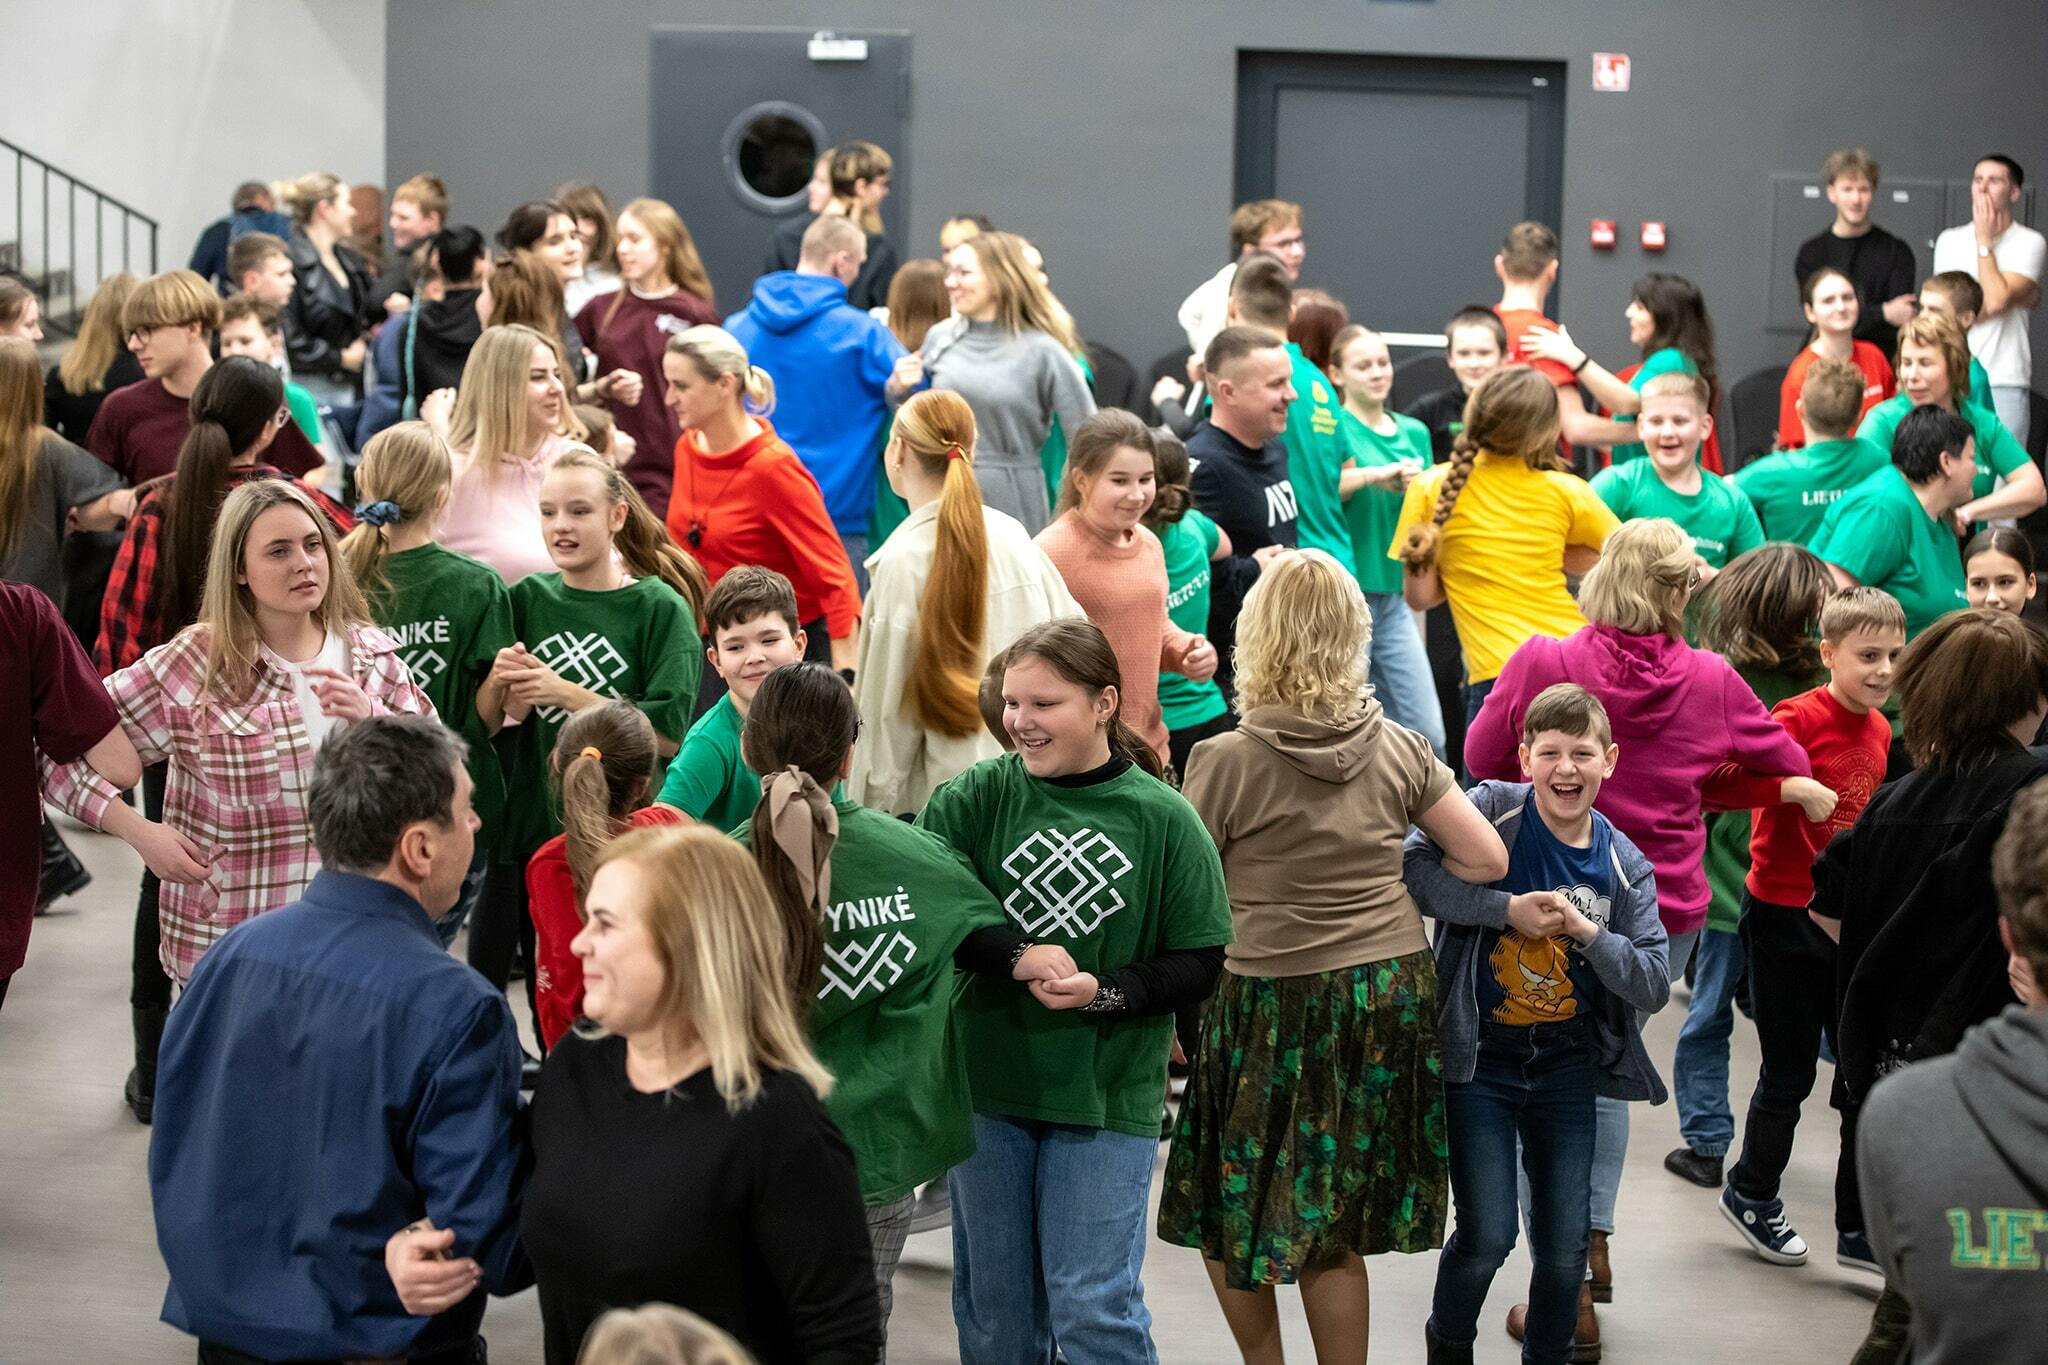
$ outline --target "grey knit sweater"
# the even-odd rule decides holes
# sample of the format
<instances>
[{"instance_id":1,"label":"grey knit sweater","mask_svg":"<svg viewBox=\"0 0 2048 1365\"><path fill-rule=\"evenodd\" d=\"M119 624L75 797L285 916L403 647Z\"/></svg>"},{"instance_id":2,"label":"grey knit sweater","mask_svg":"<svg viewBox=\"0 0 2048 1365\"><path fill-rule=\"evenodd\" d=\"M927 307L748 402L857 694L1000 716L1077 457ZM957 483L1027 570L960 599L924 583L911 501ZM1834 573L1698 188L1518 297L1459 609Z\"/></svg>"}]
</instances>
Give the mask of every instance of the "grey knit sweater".
<instances>
[{"instance_id":1,"label":"grey knit sweater","mask_svg":"<svg viewBox=\"0 0 2048 1365\"><path fill-rule=\"evenodd\" d=\"M932 327L920 351L931 388L956 391L972 408L977 428L975 470L986 504L1013 516L1034 536L1050 521L1050 502L1039 454L1057 415L1068 439L1097 408L1079 363L1049 336L1039 331L1005 332L998 324L970 322L956 316Z\"/></svg>"}]
</instances>

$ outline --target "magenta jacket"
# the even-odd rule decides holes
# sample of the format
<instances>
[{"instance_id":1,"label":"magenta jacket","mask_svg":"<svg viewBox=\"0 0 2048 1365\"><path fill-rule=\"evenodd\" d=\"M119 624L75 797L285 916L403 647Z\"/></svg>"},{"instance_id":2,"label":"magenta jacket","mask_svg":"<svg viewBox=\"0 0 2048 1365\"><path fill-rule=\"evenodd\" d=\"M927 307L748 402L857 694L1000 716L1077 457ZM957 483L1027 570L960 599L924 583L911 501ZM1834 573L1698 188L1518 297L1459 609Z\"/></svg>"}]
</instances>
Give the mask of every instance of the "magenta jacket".
<instances>
[{"instance_id":1,"label":"magenta jacket","mask_svg":"<svg viewBox=\"0 0 2048 1365\"><path fill-rule=\"evenodd\" d=\"M1517 751L1527 706L1545 687L1565 681L1583 686L1606 706L1619 750L1616 773L1603 784L1595 806L1647 856L1655 871L1661 919L1672 936L1703 927L1710 893L1702 865L1704 847L1703 786L1717 765L1732 762L1764 776L1811 776L1809 759L1721 656L1663 635L1632 634L1591 624L1565 639L1531 638L1510 657L1464 740L1464 761L1473 778L1523 781Z\"/></svg>"}]
</instances>

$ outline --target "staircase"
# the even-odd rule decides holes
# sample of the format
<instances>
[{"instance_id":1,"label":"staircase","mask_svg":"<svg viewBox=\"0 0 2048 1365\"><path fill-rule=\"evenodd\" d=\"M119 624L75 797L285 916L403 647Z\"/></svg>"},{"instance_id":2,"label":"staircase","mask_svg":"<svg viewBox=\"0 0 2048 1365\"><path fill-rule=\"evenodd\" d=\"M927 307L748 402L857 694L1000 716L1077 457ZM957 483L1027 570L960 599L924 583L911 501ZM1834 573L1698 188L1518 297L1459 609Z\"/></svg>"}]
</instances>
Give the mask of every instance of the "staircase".
<instances>
[{"instance_id":1,"label":"staircase","mask_svg":"<svg viewBox=\"0 0 2048 1365\"><path fill-rule=\"evenodd\" d=\"M41 297L44 329L54 336L75 336L85 305L101 279L123 269L145 275L157 271L158 222L121 200L81 180L4 138L0 138L0 269L23 277Z\"/></svg>"}]
</instances>

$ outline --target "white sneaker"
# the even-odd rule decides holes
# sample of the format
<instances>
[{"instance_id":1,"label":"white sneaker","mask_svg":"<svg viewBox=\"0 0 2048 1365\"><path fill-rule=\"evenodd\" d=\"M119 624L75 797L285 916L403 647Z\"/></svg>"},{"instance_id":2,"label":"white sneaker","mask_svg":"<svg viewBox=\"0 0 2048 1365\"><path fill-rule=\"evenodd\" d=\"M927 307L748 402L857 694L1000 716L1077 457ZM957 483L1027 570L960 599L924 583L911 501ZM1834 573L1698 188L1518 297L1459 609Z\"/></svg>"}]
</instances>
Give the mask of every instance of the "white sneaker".
<instances>
[{"instance_id":1,"label":"white sneaker","mask_svg":"<svg viewBox=\"0 0 2048 1365\"><path fill-rule=\"evenodd\" d=\"M941 1178L926 1185L919 1193L909 1227L909 1233L921 1233L949 1227L951 1222L950 1198L945 1180Z\"/></svg>"}]
</instances>

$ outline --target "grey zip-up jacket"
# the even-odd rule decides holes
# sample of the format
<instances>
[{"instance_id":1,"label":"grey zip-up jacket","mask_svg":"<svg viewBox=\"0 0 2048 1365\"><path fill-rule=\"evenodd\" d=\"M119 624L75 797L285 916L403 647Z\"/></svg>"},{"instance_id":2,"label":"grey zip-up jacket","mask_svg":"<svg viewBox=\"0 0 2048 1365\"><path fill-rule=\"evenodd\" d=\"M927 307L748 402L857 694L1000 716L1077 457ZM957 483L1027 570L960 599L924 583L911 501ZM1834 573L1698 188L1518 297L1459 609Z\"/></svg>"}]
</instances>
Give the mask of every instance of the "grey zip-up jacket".
<instances>
[{"instance_id":1,"label":"grey zip-up jacket","mask_svg":"<svg viewBox=\"0 0 2048 1365\"><path fill-rule=\"evenodd\" d=\"M1572 947L1606 988L1593 1021L1600 1094L1609 1098L1664 1103L1668 1093L1643 1044L1638 1010L1646 1014L1662 1009L1669 997L1667 936L1659 916L1653 870L1647 858L1618 829L1611 832L1610 923L1589 943ZM1404 879L1423 913L1435 921L1440 1042L1444 1082L1463 1083L1472 1080L1477 1057L1480 1016L1476 978L1490 932L1508 929L1507 908L1512 895L1495 884L1473 886L1442 867L1443 850L1417 828L1404 845ZM1512 852L1531 793L1531 785L1486 780L1466 793Z\"/></svg>"}]
</instances>

